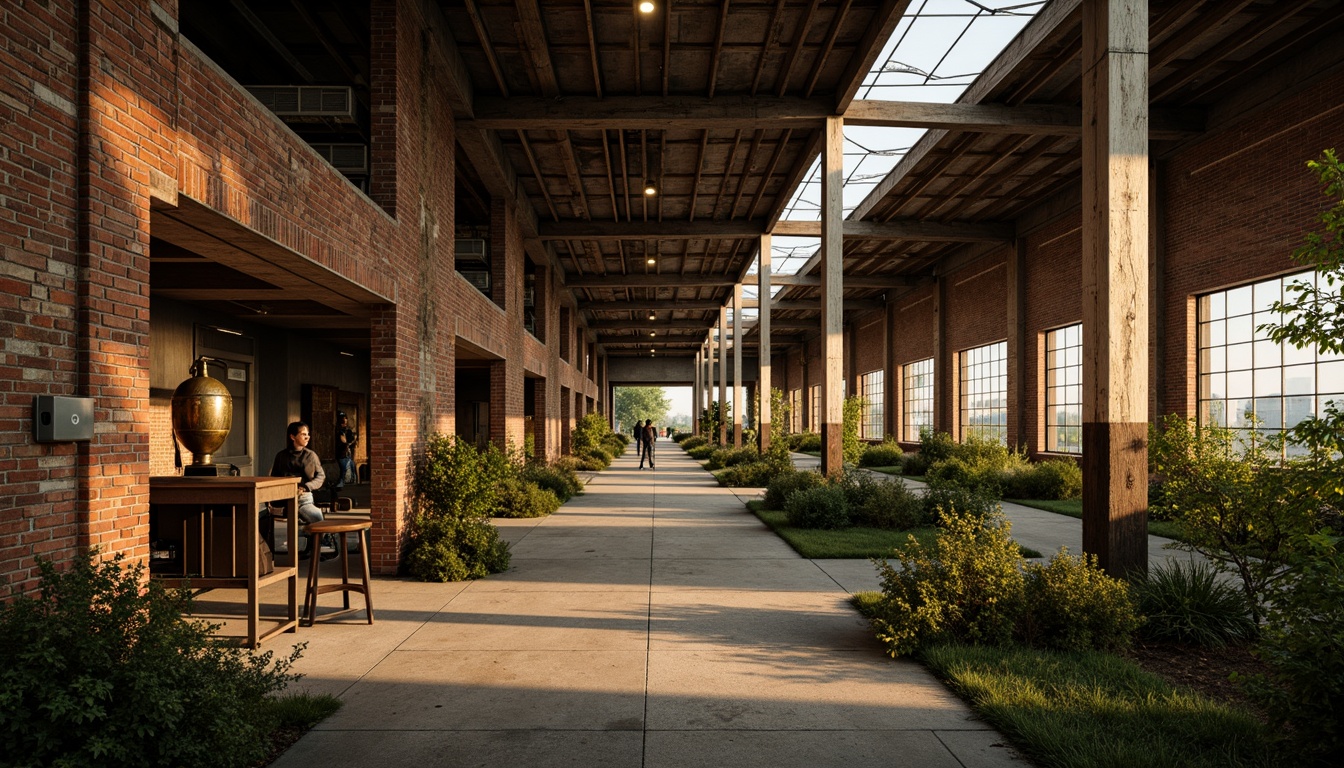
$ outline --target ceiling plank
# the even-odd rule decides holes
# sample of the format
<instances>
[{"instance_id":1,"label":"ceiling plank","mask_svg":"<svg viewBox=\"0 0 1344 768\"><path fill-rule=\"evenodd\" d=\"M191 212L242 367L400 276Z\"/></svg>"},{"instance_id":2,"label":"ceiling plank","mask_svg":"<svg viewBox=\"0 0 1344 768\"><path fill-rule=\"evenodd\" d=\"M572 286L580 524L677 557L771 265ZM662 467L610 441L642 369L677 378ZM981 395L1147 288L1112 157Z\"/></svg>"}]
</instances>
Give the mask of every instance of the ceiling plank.
<instances>
[{"instance_id":1,"label":"ceiling plank","mask_svg":"<svg viewBox=\"0 0 1344 768\"><path fill-rule=\"evenodd\" d=\"M592 275L570 276L566 279L566 287L591 289L596 288L665 288L730 286L734 284L733 277L726 275L633 274L623 275L609 274L611 275Z\"/></svg>"},{"instance_id":2,"label":"ceiling plank","mask_svg":"<svg viewBox=\"0 0 1344 768\"><path fill-rule=\"evenodd\" d=\"M570 130L635 129L703 129L726 130L775 129L799 125L815 127L834 113L826 99L790 97L733 95L711 99L693 96L639 96L609 97L568 96L561 98L525 97L477 97L475 107L475 120L470 122L475 128L499 130L528 129Z\"/></svg>"},{"instance_id":3,"label":"ceiling plank","mask_svg":"<svg viewBox=\"0 0 1344 768\"><path fill-rule=\"evenodd\" d=\"M846 288L881 288L904 287L914 284L918 278L899 276L874 276L844 275L842 285ZM803 275L799 274L785 275L771 275L772 284L786 286L811 286L818 287L822 284L820 275Z\"/></svg>"},{"instance_id":4,"label":"ceiling plank","mask_svg":"<svg viewBox=\"0 0 1344 768\"><path fill-rule=\"evenodd\" d=\"M653 300L636 302L626 301L587 301L582 303L582 310L593 312L628 312L645 313L651 311L688 311L717 310L723 305L725 301L709 299L674 299L670 300Z\"/></svg>"},{"instance_id":5,"label":"ceiling plank","mask_svg":"<svg viewBox=\"0 0 1344 768\"><path fill-rule=\"evenodd\" d=\"M1015 228L1012 222L932 222L907 219L896 219L886 222L844 221L844 238L855 240L909 240L933 242L1010 242L1015 236ZM779 221L773 228L771 234L777 236L820 237L820 222L792 221Z\"/></svg>"},{"instance_id":6,"label":"ceiling plank","mask_svg":"<svg viewBox=\"0 0 1344 768\"><path fill-rule=\"evenodd\" d=\"M669 240L743 238L759 237L766 230L763 219L717 222L712 221L690 222L671 221L629 222L581 221L543 222L538 224L537 238L541 240L564 240L568 239L598 241L641 240Z\"/></svg>"}]
</instances>

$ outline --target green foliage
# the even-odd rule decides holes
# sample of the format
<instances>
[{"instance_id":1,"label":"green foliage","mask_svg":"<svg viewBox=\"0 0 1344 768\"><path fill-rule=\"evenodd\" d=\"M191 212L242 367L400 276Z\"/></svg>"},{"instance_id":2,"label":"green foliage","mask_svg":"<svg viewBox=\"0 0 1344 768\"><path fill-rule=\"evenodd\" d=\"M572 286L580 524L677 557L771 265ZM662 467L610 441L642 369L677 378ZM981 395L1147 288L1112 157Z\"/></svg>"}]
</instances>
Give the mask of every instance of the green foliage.
<instances>
[{"instance_id":1,"label":"green foliage","mask_svg":"<svg viewBox=\"0 0 1344 768\"><path fill-rule=\"evenodd\" d=\"M720 426L726 424L731 429L732 403L721 403L716 400L710 402L707 408L702 409L700 420L701 433L708 435L710 440L717 442Z\"/></svg>"},{"instance_id":2,"label":"green foliage","mask_svg":"<svg viewBox=\"0 0 1344 768\"><path fill-rule=\"evenodd\" d=\"M858 462L859 467L877 467L894 466L901 463L903 452L900 446L895 441L887 441L879 444L869 445L863 449Z\"/></svg>"},{"instance_id":3,"label":"green foliage","mask_svg":"<svg viewBox=\"0 0 1344 768\"><path fill-rule=\"evenodd\" d=\"M770 434L770 450L782 449L787 451L787 446L784 441L787 437L787 427L791 422L792 407L784 391L779 388L771 387L770 392L770 409L771 413Z\"/></svg>"},{"instance_id":4,"label":"green foliage","mask_svg":"<svg viewBox=\"0 0 1344 768\"><path fill-rule=\"evenodd\" d=\"M698 460L702 460L709 459L718 449L714 443L706 443L687 450L687 454L692 458Z\"/></svg>"},{"instance_id":5,"label":"green foliage","mask_svg":"<svg viewBox=\"0 0 1344 768\"><path fill-rule=\"evenodd\" d=\"M496 511L495 517L512 518L529 518L546 516L556 511L561 503L554 493L541 487L535 483L514 477L501 484L499 506Z\"/></svg>"},{"instance_id":6,"label":"green foliage","mask_svg":"<svg viewBox=\"0 0 1344 768\"><path fill-rule=\"evenodd\" d=\"M857 394L844 399L842 417L842 450L844 464L857 465L864 449L864 444L860 438L860 428L863 412L863 398Z\"/></svg>"},{"instance_id":7,"label":"green foliage","mask_svg":"<svg viewBox=\"0 0 1344 768\"><path fill-rule=\"evenodd\" d=\"M1339 537L1321 533L1307 536L1294 547L1293 566L1275 595L1256 654L1271 667L1270 675L1250 680L1249 692L1265 706L1272 719L1303 758L1321 765L1344 765L1344 675L1344 548Z\"/></svg>"},{"instance_id":8,"label":"green foliage","mask_svg":"<svg viewBox=\"0 0 1344 768\"><path fill-rule=\"evenodd\" d=\"M895 554L901 566L895 569L887 560L877 561L884 595L872 624L888 653L895 657L912 654L928 643L951 641L1002 645L1011 641L1025 596L1025 584L1018 547L1010 538L1010 523L999 515L987 520L946 509L939 521L942 529L932 546L913 544Z\"/></svg>"},{"instance_id":9,"label":"green foliage","mask_svg":"<svg viewBox=\"0 0 1344 768\"><path fill-rule=\"evenodd\" d=\"M492 445L484 452L477 451L469 442L437 434L428 439L424 454L416 463L412 490L414 507L416 511L406 561L409 572L426 582L476 578L508 569L508 548L488 519L500 507L500 488L519 471L503 451Z\"/></svg>"},{"instance_id":10,"label":"green foliage","mask_svg":"<svg viewBox=\"0 0 1344 768\"><path fill-rule=\"evenodd\" d=\"M708 439L702 436L696 435L687 437L679 442L681 447L688 452L691 450L708 444Z\"/></svg>"},{"instance_id":11,"label":"green foliage","mask_svg":"<svg viewBox=\"0 0 1344 768\"><path fill-rule=\"evenodd\" d=\"M930 479L923 498L924 512L928 520L939 520L940 513L954 509L964 515L971 515L982 519L986 519L1000 510L997 494L989 489L940 480Z\"/></svg>"},{"instance_id":12,"label":"green foliage","mask_svg":"<svg viewBox=\"0 0 1344 768\"><path fill-rule=\"evenodd\" d=\"M783 510L788 497L799 491L824 485L826 480L820 473L812 471L799 471L790 467L780 472L769 481L763 500L766 509Z\"/></svg>"},{"instance_id":13,"label":"green foliage","mask_svg":"<svg viewBox=\"0 0 1344 768\"><path fill-rule=\"evenodd\" d=\"M852 525L849 507L843 488L831 485L824 485L816 487L799 490L791 494L785 499L783 507L790 525L797 527L830 530L840 529Z\"/></svg>"},{"instance_id":14,"label":"green foliage","mask_svg":"<svg viewBox=\"0 0 1344 768\"><path fill-rule=\"evenodd\" d=\"M599 471L609 467L613 457L605 448L598 446L591 446L574 451L574 456L576 460L578 469L585 471Z\"/></svg>"},{"instance_id":15,"label":"green foliage","mask_svg":"<svg viewBox=\"0 0 1344 768\"><path fill-rule=\"evenodd\" d=\"M800 432L789 436L790 449L797 452L808 451L819 451L822 447L822 437L818 434L807 432Z\"/></svg>"},{"instance_id":16,"label":"green foliage","mask_svg":"<svg viewBox=\"0 0 1344 768\"><path fill-rule=\"evenodd\" d=\"M592 449L602 449L607 436L611 434L611 430L604 416L596 412L591 412L577 420L571 434L571 451L574 455L579 456Z\"/></svg>"},{"instance_id":17,"label":"green foliage","mask_svg":"<svg viewBox=\"0 0 1344 768\"><path fill-rule=\"evenodd\" d=\"M423 581L446 582L480 578L507 570L510 558L507 543L500 539L498 532L487 520L472 518L430 517L422 516L416 520L411 537L411 547L407 557L407 567L410 573Z\"/></svg>"},{"instance_id":18,"label":"green foliage","mask_svg":"<svg viewBox=\"0 0 1344 768\"><path fill-rule=\"evenodd\" d=\"M329 694L316 694L296 693L282 695L267 699L264 707L266 716L273 728L295 728L306 730L312 727L340 709L344 703L338 698Z\"/></svg>"},{"instance_id":19,"label":"green foliage","mask_svg":"<svg viewBox=\"0 0 1344 768\"><path fill-rule=\"evenodd\" d=\"M583 487L572 464L559 462L549 465L534 462L526 465L520 470L519 478L524 481L533 483L555 495L562 504L581 491Z\"/></svg>"},{"instance_id":20,"label":"green foliage","mask_svg":"<svg viewBox=\"0 0 1344 768\"><path fill-rule=\"evenodd\" d=\"M641 424L646 420L652 420L655 425L662 425L667 419L671 403L662 387L650 386L622 386L614 388L613 413L615 422L627 430L637 423Z\"/></svg>"},{"instance_id":21,"label":"green foliage","mask_svg":"<svg viewBox=\"0 0 1344 768\"><path fill-rule=\"evenodd\" d=\"M1276 446L1267 440L1245 440L1229 429L1208 425L1198 428L1193 421L1171 415L1150 430L1149 457L1152 472L1163 479L1162 504L1167 514L1183 523L1185 539L1174 546L1201 554L1220 569L1237 575L1253 617L1258 623L1273 586L1290 572L1294 543L1320 527L1319 511L1326 504L1316 483L1303 481L1316 475L1313 457L1282 460Z\"/></svg>"},{"instance_id":22,"label":"green foliage","mask_svg":"<svg viewBox=\"0 0 1344 768\"><path fill-rule=\"evenodd\" d=\"M845 492L854 524L889 530L904 530L924 525L926 520L922 498L911 491L899 480L882 480L866 472L846 472L841 481L841 486Z\"/></svg>"},{"instance_id":23,"label":"green foliage","mask_svg":"<svg viewBox=\"0 0 1344 768\"><path fill-rule=\"evenodd\" d=\"M1000 480L1003 496L1007 498L1055 500L1080 498L1082 493L1082 471L1078 464L1070 459L1051 459L1040 463L1033 463L1016 471L1004 473Z\"/></svg>"},{"instance_id":24,"label":"green foliage","mask_svg":"<svg viewBox=\"0 0 1344 768\"><path fill-rule=\"evenodd\" d=\"M1029 645L1067 651L1097 650L1116 651L1129 647L1133 631L1142 623L1128 583L1105 574L1098 566L1095 555L1071 556L1064 547L1047 564L1025 563L1025 606L1018 623L1020 637Z\"/></svg>"},{"instance_id":25,"label":"green foliage","mask_svg":"<svg viewBox=\"0 0 1344 768\"><path fill-rule=\"evenodd\" d=\"M1220 578L1216 570L1206 562L1172 560L1151 567L1145 579L1135 585L1140 613L1147 619L1140 632L1147 639L1216 648L1251 639L1256 635L1257 627L1251 619L1244 595L1237 589Z\"/></svg>"},{"instance_id":26,"label":"green foliage","mask_svg":"<svg viewBox=\"0 0 1344 768\"><path fill-rule=\"evenodd\" d=\"M744 446L740 448L725 448L714 451L710 456L707 465L708 469L715 470L730 466L758 461L762 458L754 446Z\"/></svg>"},{"instance_id":27,"label":"green foliage","mask_svg":"<svg viewBox=\"0 0 1344 768\"><path fill-rule=\"evenodd\" d=\"M146 582L143 566L125 567L122 557L96 563L93 553L76 558L68 571L60 574L50 562L38 559L42 582L39 595L14 597L0 617L0 734L6 764L54 766L191 766L231 768L265 757L271 723L267 707L268 699L297 677L288 672L303 647L299 646L285 659L224 646L211 640L212 625L182 619L192 604L189 590L168 591L156 582Z\"/></svg>"},{"instance_id":28,"label":"green foliage","mask_svg":"<svg viewBox=\"0 0 1344 768\"><path fill-rule=\"evenodd\" d=\"M957 454L959 445L949 433L939 432L928 430L922 430L920 442L919 455L927 466L939 461L951 458Z\"/></svg>"},{"instance_id":29,"label":"green foliage","mask_svg":"<svg viewBox=\"0 0 1344 768\"><path fill-rule=\"evenodd\" d=\"M768 454L759 460L734 465L717 474L720 484L729 487L764 487L775 477L782 472L792 471L792 467L786 463L782 463L776 458Z\"/></svg>"}]
</instances>

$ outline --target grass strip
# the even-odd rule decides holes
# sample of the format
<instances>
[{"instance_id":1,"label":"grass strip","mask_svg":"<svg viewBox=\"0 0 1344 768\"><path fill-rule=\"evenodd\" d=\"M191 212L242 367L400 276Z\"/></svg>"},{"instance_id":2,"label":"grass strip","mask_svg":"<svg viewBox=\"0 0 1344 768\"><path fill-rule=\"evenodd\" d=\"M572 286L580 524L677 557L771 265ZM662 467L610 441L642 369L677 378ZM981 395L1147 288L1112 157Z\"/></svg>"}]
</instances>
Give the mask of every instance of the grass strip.
<instances>
[{"instance_id":1,"label":"grass strip","mask_svg":"<svg viewBox=\"0 0 1344 768\"><path fill-rule=\"evenodd\" d=\"M801 555L810 559L850 559L876 557L890 557L896 549L906 546L911 535L925 545L930 545L938 532L938 528L928 527L900 531L858 526L837 530L825 530L796 528L788 524L786 514L782 511L764 509L761 501L747 502L747 507Z\"/></svg>"},{"instance_id":2,"label":"grass strip","mask_svg":"<svg viewBox=\"0 0 1344 768\"><path fill-rule=\"evenodd\" d=\"M890 466L884 466L864 467L864 469L889 475L896 475L898 476L902 474L902 467L899 465L894 465Z\"/></svg>"},{"instance_id":3,"label":"grass strip","mask_svg":"<svg viewBox=\"0 0 1344 768\"><path fill-rule=\"evenodd\" d=\"M1005 499L1009 502L1081 519L1083 514L1081 499L1050 500L1020 499ZM1180 523L1175 521L1160 521L1148 520L1148 533L1151 535L1185 541L1185 532Z\"/></svg>"},{"instance_id":4,"label":"grass strip","mask_svg":"<svg viewBox=\"0 0 1344 768\"><path fill-rule=\"evenodd\" d=\"M1065 653L1024 648L941 645L923 650L921 660L965 698L986 720L1013 738L1019 748L1042 765L1075 768L1226 768L1276 765L1265 728L1249 713L1171 685L1128 660L1099 652Z\"/></svg>"}]
</instances>

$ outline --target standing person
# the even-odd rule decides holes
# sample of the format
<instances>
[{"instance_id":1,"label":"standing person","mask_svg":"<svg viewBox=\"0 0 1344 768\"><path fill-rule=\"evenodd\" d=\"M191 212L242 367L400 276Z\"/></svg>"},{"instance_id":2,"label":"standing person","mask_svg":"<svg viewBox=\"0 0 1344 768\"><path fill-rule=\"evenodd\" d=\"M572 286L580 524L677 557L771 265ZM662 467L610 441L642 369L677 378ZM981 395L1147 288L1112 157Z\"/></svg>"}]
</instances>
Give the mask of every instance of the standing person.
<instances>
[{"instance_id":1,"label":"standing person","mask_svg":"<svg viewBox=\"0 0 1344 768\"><path fill-rule=\"evenodd\" d=\"M634 432L640 459L639 469L643 471L645 461L649 456L650 447L648 443L645 424L636 420ZM650 466L652 466L650 458Z\"/></svg>"},{"instance_id":2,"label":"standing person","mask_svg":"<svg viewBox=\"0 0 1344 768\"><path fill-rule=\"evenodd\" d=\"M323 512L314 503L313 493L325 483L325 474L318 455L307 447L311 439L309 424L302 421L296 421L289 424L287 431L288 447L277 453L270 473L271 477L297 477L299 482L298 514L301 522L308 523L324 520ZM324 536L322 548L324 559L328 554L328 546ZM334 545L330 550L330 555L335 557Z\"/></svg>"},{"instance_id":3,"label":"standing person","mask_svg":"<svg viewBox=\"0 0 1344 768\"><path fill-rule=\"evenodd\" d=\"M645 447L650 469L654 469L654 462L655 444L657 437L657 429L653 427L651 420L645 420L644 431L644 437Z\"/></svg>"},{"instance_id":4,"label":"standing person","mask_svg":"<svg viewBox=\"0 0 1344 768\"><path fill-rule=\"evenodd\" d=\"M341 473L336 486L338 490L344 487L347 475L353 474L354 461L353 456L354 450L357 440L357 433L350 427L347 414L343 412L338 412L337 419L335 455ZM354 477L352 481L358 483L358 477Z\"/></svg>"}]
</instances>

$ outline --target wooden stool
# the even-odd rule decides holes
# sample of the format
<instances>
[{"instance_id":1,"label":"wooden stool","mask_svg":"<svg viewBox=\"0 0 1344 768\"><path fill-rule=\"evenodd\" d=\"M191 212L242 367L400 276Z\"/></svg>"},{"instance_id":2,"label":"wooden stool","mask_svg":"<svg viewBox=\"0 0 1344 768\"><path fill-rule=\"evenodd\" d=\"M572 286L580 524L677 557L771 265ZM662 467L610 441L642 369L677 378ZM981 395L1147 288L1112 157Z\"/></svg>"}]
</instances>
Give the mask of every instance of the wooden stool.
<instances>
[{"instance_id":1,"label":"wooden stool","mask_svg":"<svg viewBox=\"0 0 1344 768\"><path fill-rule=\"evenodd\" d=\"M371 522L364 520L323 520L307 524L305 532L309 539L308 548L310 552L308 578L304 609L309 627L315 623L317 595L339 590L343 597L343 609L324 618L331 618L357 609L350 606L349 592L358 592L364 595L368 623L372 624L374 620L370 589L370 572L369 555L364 533L371 529ZM341 584L319 585L321 539L323 534L339 534L339 551L342 573ZM362 584L352 584L349 580L348 545L345 536L350 533L355 533L359 540L359 550L363 571Z\"/></svg>"}]
</instances>

